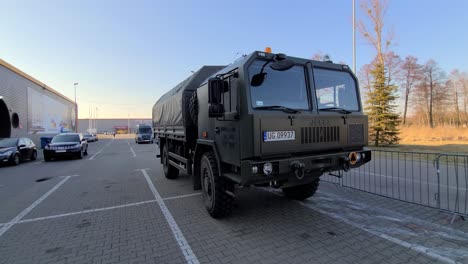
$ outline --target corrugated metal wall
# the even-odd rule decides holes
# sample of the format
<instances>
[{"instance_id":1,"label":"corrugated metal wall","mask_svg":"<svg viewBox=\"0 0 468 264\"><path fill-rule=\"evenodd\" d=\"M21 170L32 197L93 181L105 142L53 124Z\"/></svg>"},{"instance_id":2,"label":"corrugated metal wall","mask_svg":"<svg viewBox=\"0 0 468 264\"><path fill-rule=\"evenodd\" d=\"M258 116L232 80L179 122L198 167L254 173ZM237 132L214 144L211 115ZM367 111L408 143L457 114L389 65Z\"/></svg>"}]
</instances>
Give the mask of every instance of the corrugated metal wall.
<instances>
[{"instance_id":1,"label":"corrugated metal wall","mask_svg":"<svg viewBox=\"0 0 468 264\"><path fill-rule=\"evenodd\" d=\"M113 131L115 126L126 126L130 125L130 132L132 133L135 131L137 124L146 124L151 125L152 123L152 119L148 118L149 119L137 119L131 118L133 119L97 119L96 123L96 127L99 134L106 131L111 132ZM89 119L79 119L78 122L78 128L80 132L85 132L89 127Z\"/></svg>"},{"instance_id":2,"label":"corrugated metal wall","mask_svg":"<svg viewBox=\"0 0 468 264\"><path fill-rule=\"evenodd\" d=\"M28 86L40 93L45 95L70 107L74 107L74 104L67 100L43 88L26 78L1 65L0 66L0 94L3 98L3 100L6 104L10 113L10 119L14 113L17 113L19 118L19 128L11 128L11 137L29 137L37 144L41 135L28 134L29 129L28 126Z\"/></svg>"}]
</instances>

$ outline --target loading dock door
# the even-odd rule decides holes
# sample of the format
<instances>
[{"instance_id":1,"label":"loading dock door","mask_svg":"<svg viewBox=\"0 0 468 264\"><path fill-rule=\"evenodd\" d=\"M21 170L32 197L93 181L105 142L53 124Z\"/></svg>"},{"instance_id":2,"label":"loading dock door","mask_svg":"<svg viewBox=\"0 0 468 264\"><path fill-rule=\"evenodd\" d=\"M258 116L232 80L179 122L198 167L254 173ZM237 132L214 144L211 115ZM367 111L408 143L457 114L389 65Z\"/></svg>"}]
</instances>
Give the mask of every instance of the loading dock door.
<instances>
[{"instance_id":1,"label":"loading dock door","mask_svg":"<svg viewBox=\"0 0 468 264\"><path fill-rule=\"evenodd\" d=\"M8 108L2 97L0 95L0 138L9 138L11 135L11 123Z\"/></svg>"}]
</instances>

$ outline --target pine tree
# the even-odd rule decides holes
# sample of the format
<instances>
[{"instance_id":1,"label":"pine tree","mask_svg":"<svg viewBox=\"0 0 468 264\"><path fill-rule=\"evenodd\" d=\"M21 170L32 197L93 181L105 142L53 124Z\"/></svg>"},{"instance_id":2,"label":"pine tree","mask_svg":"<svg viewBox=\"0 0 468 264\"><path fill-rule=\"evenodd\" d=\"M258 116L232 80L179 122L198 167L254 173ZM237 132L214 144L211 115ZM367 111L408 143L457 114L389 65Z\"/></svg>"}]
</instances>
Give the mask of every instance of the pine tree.
<instances>
[{"instance_id":1,"label":"pine tree","mask_svg":"<svg viewBox=\"0 0 468 264\"><path fill-rule=\"evenodd\" d=\"M371 70L372 80L371 86L367 95L367 105L366 110L369 117L369 139L374 142L375 146L379 146L381 144L389 145L398 143L399 139L398 134L399 115L395 111L397 106L394 103L397 98L397 87L388 81L385 68L383 64L376 62Z\"/></svg>"}]
</instances>

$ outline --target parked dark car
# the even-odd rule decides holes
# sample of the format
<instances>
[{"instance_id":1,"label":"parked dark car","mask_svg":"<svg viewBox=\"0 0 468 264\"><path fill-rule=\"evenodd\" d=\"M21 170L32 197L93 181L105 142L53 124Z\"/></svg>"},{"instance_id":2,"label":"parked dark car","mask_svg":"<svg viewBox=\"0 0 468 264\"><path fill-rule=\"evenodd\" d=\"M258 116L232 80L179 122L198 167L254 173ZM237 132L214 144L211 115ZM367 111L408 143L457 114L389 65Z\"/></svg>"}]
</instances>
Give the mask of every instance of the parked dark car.
<instances>
[{"instance_id":1,"label":"parked dark car","mask_svg":"<svg viewBox=\"0 0 468 264\"><path fill-rule=\"evenodd\" d=\"M96 141L95 135L94 137L92 134L88 133L83 133L83 138L86 139L87 142L92 142Z\"/></svg>"},{"instance_id":2,"label":"parked dark car","mask_svg":"<svg viewBox=\"0 0 468 264\"><path fill-rule=\"evenodd\" d=\"M75 157L81 159L83 155L87 155L88 145L86 140L82 134L76 133L62 133L53 137L52 141L45 147L43 152L45 161L49 161L53 158L62 157Z\"/></svg>"},{"instance_id":3,"label":"parked dark car","mask_svg":"<svg viewBox=\"0 0 468 264\"><path fill-rule=\"evenodd\" d=\"M37 152L35 144L28 138L2 138L0 141L0 163L9 163L13 165L17 165L21 162L25 160L36 160L37 156Z\"/></svg>"}]
</instances>

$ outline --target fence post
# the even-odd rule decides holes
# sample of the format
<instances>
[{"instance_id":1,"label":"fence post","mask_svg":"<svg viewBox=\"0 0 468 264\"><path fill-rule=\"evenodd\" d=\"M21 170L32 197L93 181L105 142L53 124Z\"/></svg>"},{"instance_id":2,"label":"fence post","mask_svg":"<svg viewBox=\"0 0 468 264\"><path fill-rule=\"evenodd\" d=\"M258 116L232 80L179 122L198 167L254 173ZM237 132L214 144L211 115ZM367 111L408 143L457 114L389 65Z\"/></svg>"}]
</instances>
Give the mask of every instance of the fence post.
<instances>
[{"instance_id":1,"label":"fence post","mask_svg":"<svg viewBox=\"0 0 468 264\"><path fill-rule=\"evenodd\" d=\"M440 169L439 160L442 155L438 155L435 160L436 169L437 175L437 193L434 195L436 196L435 198L437 202L437 207L440 211L441 208L440 205Z\"/></svg>"}]
</instances>

